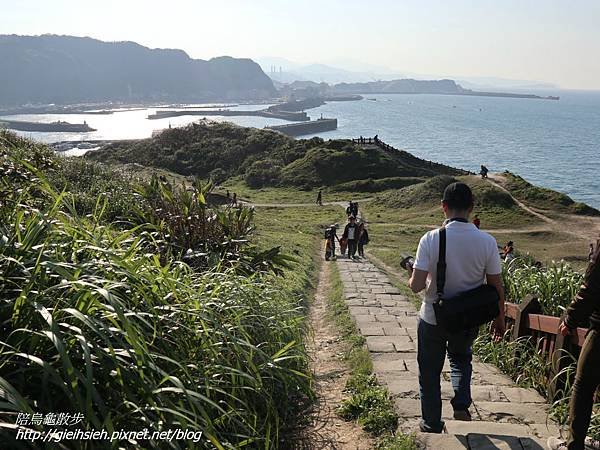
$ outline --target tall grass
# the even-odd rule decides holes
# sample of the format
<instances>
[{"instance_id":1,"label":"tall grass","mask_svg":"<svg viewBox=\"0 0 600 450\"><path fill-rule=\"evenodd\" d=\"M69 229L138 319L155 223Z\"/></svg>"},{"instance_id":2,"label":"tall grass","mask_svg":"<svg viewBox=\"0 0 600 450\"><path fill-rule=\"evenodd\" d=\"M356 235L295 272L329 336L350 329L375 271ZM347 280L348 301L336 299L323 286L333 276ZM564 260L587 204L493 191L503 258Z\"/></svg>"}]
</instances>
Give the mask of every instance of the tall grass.
<instances>
[{"instance_id":1,"label":"tall grass","mask_svg":"<svg viewBox=\"0 0 600 450\"><path fill-rule=\"evenodd\" d=\"M304 343L304 299L285 290L285 284L266 275L260 264L239 271L233 262L243 251L228 246L228 264L204 265L201 271L175 257L181 251L164 237L158 224L140 221L116 228L102 219L107 201L100 196L91 214L80 216L70 194L55 192L34 167L34 161L9 159L3 154L0 189L4 194L0 207L0 440L4 448L27 448L28 443L16 440L13 427L17 413L83 413L82 429L166 430L180 428L204 432L200 443L177 441L120 442L70 441L67 446L80 449L129 447L152 448L277 448L300 403L312 396Z\"/></svg>"},{"instance_id":2,"label":"tall grass","mask_svg":"<svg viewBox=\"0 0 600 450\"><path fill-rule=\"evenodd\" d=\"M543 313L547 315L560 316L575 296L579 289L583 280L583 275L564 262L553 263L547 267L536 266L531 258L520 257L503 266L503 278L507 297L510 301L518 303L529 294L537 296L542 308Z\"/></svg>"}]
</instances>

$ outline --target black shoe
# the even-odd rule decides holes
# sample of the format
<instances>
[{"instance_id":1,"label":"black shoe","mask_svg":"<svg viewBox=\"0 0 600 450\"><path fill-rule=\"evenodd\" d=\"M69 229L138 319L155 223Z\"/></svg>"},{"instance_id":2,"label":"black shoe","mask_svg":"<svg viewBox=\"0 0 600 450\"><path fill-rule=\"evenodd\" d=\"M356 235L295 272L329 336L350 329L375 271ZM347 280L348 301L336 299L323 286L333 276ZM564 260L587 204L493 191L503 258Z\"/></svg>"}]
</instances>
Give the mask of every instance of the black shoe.
<instances>
[{"instance_id":1,"label":"black shoe","mask_svg":"<svg viewBox=\"0 0 600 450\"><path fill-rule=\"evenodd\" d=\"M453 418L456 420L463 421L472 421L471 413L467 410L454 410Z\"/></svg>"},{"instance_id":2,"label":"black shoe","mask_svg":"<svg viewBox=\"0 0 600 450\"><path fill-rule=\"evenodd\" d=\"M441 429L434 429L431 427L425 424L423 420L421 420L419 424L419 430L424 433L431 433L440 434L446 432L446 428L444 423Z\"/></svg>"}]
</instances>

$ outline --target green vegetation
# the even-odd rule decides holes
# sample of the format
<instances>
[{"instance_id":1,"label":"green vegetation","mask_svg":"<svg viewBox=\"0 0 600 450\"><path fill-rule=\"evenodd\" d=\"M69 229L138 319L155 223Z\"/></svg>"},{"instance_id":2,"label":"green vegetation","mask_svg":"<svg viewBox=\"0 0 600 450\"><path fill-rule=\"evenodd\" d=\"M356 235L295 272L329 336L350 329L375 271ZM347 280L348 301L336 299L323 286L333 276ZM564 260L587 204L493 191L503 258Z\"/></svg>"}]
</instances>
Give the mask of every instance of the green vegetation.
<instances>
[{"instance_id":1,"label":"green vegetation","mask_svg":"<svg viewBox=\"0 0 600 450\"><path fill-rule=\"evenodd\" d=\"M509 330L503 340L495 343L490 332L485 331L480 332L473 345L473 351L482 362L493 364L517 382L520 387L533 388L545 396L547 395L548 380L551 370L551 363L544 353L537 346L535 340L531 337L524 337L514 340L509 339Z\"/></svg>"},{"instance_id":2,"label":"green vegetation","mask_svg":"<svg viewBox=\"0 0 600 450\"><path fill-rule=\"evenodd\" d=\"M60 411L83 414L82 429L165 430L179 428L204 432L201 443L174 441L171 448L275 448L287 427L293 426L298 408L313 396L304 346L305 271L297 278L279 278L274 274L285 270L290 260L278 260L278 249L262 251L250 244L252 217L246 210L217 209L205 203L208 187L199 185L191 192L154 179L150 183L138 182L134 202L121 204L117 215L129 220L114 222L107 216L108 196L99 195L90 213L82 214L75 205L79 195L93 195L96 184L70 184L71 192L58 192L53 180L74 179L71 164L63 165L44 148L5 134L1 135L0 184L0 260L1 274L0 382L2 386L1 423L14 424L16 412L45 414ZM26 448L24 441L16 441L9 428L2 427L1 440L11 448ZM81 441L78 448L109 447L105 442ZM116 187L127 191L129 182L114 175ZM144 448L165 448L162 441L147 441Z\"/></svg>"},{"instance_id":3,"label":"green vegetation","mask_svg":"<svg viewBox=\"0 0 600 450\"><path fill-rule=\"evenodd\" d=\"M415 184L423 182L425 178L409 177L402 177L397 176L388 178L374 179L372 178L356 180L338 184L330 187L330 190L334 192L379 192L394 189L398 189Z\"/></svg>"},{"instance_id":4,"label":"green vegetation","mask_svg":"<svg viewBox=\"0 0 600 450\"><path fill-rule=\"evenodd\" d=\"M438 205L442 197L445 188L452 183L458 181L456 178L446 175L442 175L431 178L423 183L409 186L399 190L392 195L382 196L378 197L378 203L390 208L410 208L419 205Z\"/></svg>"},{"instance_id":5,"label":"green vegetation","mask_svg":"<svg viewBox=\"0 0 600 450\"><path fill-rule=\"evenodd\" d=\"M430 210L434 209L438 216L441 216L440 203L445 188L450 184L457 181L464 181L472 188L475 200L473 215L478 214L486 229L497 227L507 227L516 228L535 223L536 219L530 214L522 210L511 197L508 193L492 185L473 176L459 177L453 177L444 175L431 178L424 182L406 187L393 192L388 192L379 196L375 204L380 207L398 210L398 216L408 218L407 223L411 223L416 219L423 223L425 217L431 215ZM414 218L410 219L411 214Z\"/></svg>"},{"instance_id":6,"label":"green vegetation","mask_svg":"<svg viewBox=\"0 0 600 450\"><path fill-rule=\"evenodd\" d=\"M534 260L530 257L521 257L513 259L509 264L503 265L503 278L507 299L518 304L529 294L536 296L542 308L543 314L560 317L577 293L583 280L583 275L575 270L568 264L563 262L553 263L546 267L536 266Z\"/></svg>"},{"instance_id":7,"label":"green vegetation","mask_svg":"<svg viewBox=\"0 0 600 450\"><path fill-rule=\"evenodd\" d=\"M582 215L591 215L593 216L600 215L600 211L585 204L576 202L566 195L552 190L535 186L531 184L521 177L508 171L503 174L505 177L504 187L508 189L514 197L532 207L542 209Z\"/></svg>"},{"instance_id":8,"label":"green vegetation","mask_svg":"<svg viewBox=\"0 0 600 450\"><path fill-rule=\"evenodd\" d=\"M255 188L266 186L298 186L306 188L336 185L343 182L394 177L429 177L442 173L457 175L465 172L445 166L421 160L405 152L390 152L375 148L366 150L348 140L325 141L319 138L307 140L295 140L273 131L239 127L228 123L200 122L185 127L165 130L156 137L137 141L114 143L98 151L89 153L87 158L110 163L137 163L146 166L166 169L179 174L211 179L218 183L235 176L242 176L248 186ZM398 183L398 181L383 181L381 185ZM373 189L373 183L367 183L366 188Z\"/></svg>"}]
</instances>

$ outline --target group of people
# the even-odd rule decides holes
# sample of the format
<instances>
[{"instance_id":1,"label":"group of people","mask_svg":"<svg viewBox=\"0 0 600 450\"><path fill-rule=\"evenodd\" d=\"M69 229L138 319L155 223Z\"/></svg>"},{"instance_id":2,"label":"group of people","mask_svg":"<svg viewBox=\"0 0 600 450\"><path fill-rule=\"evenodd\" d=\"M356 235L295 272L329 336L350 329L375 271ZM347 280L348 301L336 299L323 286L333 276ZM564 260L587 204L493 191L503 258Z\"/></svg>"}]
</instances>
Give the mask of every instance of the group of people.
<instances>
[{"instance_id":1,"label":"group of people","mask_svg":"<svg viewBox=\"0 0 600 450\"><path fill-rule=\"evenodd\" d=\"M364 258L364 246L369 243L369 235L364 220L357 220L358 212L358 203L350 201L346 211L348 217L348 221L344 228L341 238L338 238L337 234L338 224L330 225L325 232L325 260L336 259L336 241L339 243L341 255L347 255L351 259L356 260L360 258Z\"/></svg>"},{"instance_id":2,"label":"group of people","mask_svg":"<svg viewBox=\"0 0 600 450\"><path fill-rule=\"evenodd\" d=\"M237 206L238 201L237 198L237 193L234 192L232 196L229 190L226 191L226 196L227 200L231 205L236 206Z\"/></svg>"},{"instance_id":3,"label":"group of people","mask_svg":"<svg viewBox=\"0 0 600 450\"><path fill-rule=\"evenodd\" d=\"M492 320L491 331L495 341L502 339L505 331L505 315L501 260L496 241L492 236L480 230L468 219L473 209L473 194L468 185L459 182L448 185L443 194L442 207L446 219L442 227L428 232L420 240L415 258L403 266L409 271L409 287L416 293L426 290L419 314L417 331L418 337L417 355L421 409L420 431L430 433L442 433L446 429L442 414L440 378L446 354L450 362L450 376L454 393L451 403L455 420L470 421L472 361L472 345L479 332L479 327L458 331L449 331L440 314L440 300L458 299L486 284L496 290L499 314ZM559 331L563 336L575 335L578 326L590 326L580 354L570 402L569 419L569 434L567 440L552 437L546 442L549 450L583 450L587 448L600 448L597 441L586 439L593 407L596 390L600 385L600 245L590 249L590 262L582 285L560 325ZM504 260L510 259L514 251L513 241L509 241L503 249ZM441 253L446 257L440 262ZM445 272L441 277L438 270ZM438 289L438 281L443 288Z\"/></svg>"}]
</instances>

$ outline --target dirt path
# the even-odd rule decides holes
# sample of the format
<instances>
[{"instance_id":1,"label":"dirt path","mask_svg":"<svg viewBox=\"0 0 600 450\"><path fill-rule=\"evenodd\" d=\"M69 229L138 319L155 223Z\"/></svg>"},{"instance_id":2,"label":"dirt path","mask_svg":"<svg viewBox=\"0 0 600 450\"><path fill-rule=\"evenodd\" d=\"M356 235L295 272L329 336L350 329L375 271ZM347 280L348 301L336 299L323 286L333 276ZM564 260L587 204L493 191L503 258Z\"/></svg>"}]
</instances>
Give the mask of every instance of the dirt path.
<instances>
[{"instance_id":1,"label":"dirt path","mask_svg":"<svg viewBox=\"0 0 600 450\"><path fill-rule=\"evenodd\" d=\"M238 203L248 206L259 207L275 207L280 208L303 207L312 207L317 205L314 203L255 203L242 200L239 200ZM333 201L331 202L323 202L321 206L340 206L344 208L348 205L348 201ZM368 197L366 198L354 200L359 203L365 203L374 200L374 197Z\"/></svg>"},{"instance_id":2,"label":"dirt path","mask_svg":"<svg viewBox=\"0 0 600 450\"><path fill-rule=\"evenodd\" d=\"M509 194L519 207L548 224L549 229L544 231L555 231L568 234L594 242L599 238L600 230L600 217L580 216L573 214L565 214L557 213L553 214L559 219L554 219L535 209L528 206L513 196L502 184L503 176L500 174L490 174L487 181L494 186ZM518 233L518 230L513 231Z\"/></svg>"},{"instance_id":3,"label":"dirt path","mask_svg":"<svg viewBox=\"0 0 600 450\"><path fill-rule=\"evenodd\" d=\"M330 286L330 267L329 263L323 263L321 269L315 299L311 306L309 315L313 336L313 340L309 344L309 352L311 360L311 370L314 376L317 399L308 419L309 424L301 431L302 439L294 448L312 450L328 449L333 450L365 450L373 448L374 442L358 425L352 422L347 422L338 417L335 410L346 396L343 390L351 372L343 359L346 347L339 337L339 332L328 316L327 311L327 297Z\"/></svg>"},{"instance_id":4,"label":"dirt path","mask_svg":"<svg viewBox=\"0 0 600 450\"><path fill-rule=\"evenodd\" d=\"M491 174L487 180L492 185L508 194L516 203L520 208L524 210L543 221L547 223L552 225L556 224L556 221L536 211L514 197L511 192L495 180L500 180L501 176L497 174Z\"/></svg>"}]
</instances>

